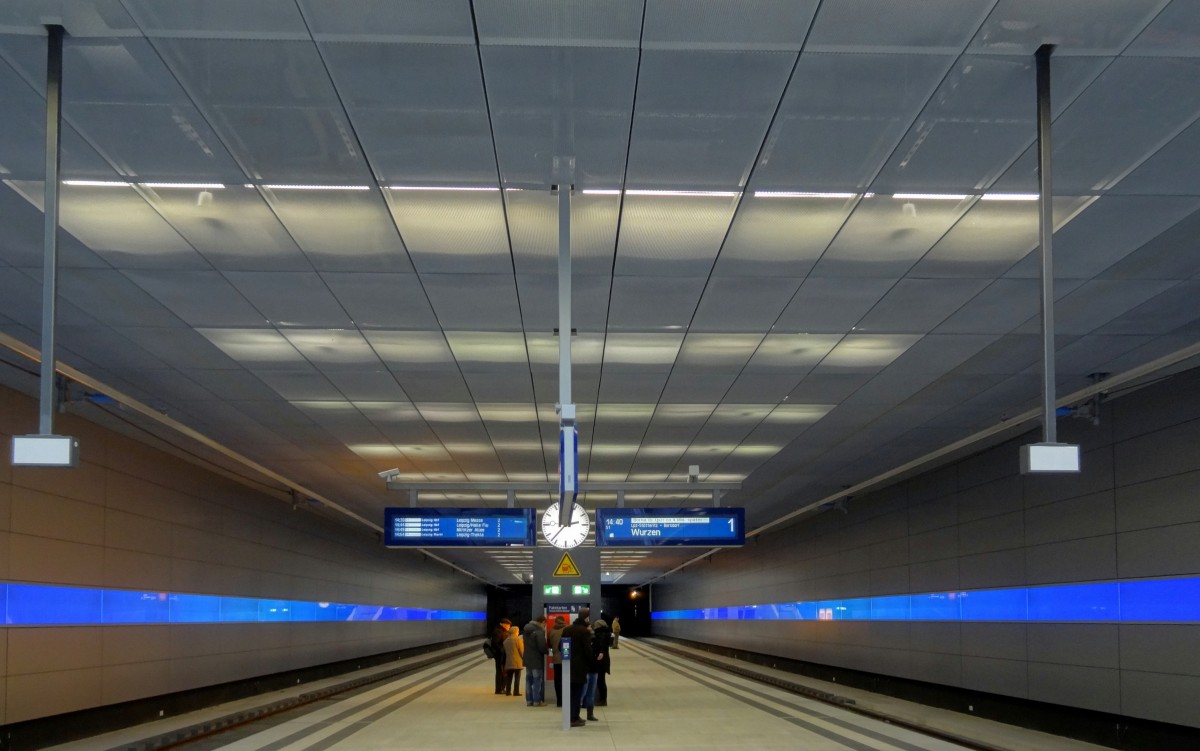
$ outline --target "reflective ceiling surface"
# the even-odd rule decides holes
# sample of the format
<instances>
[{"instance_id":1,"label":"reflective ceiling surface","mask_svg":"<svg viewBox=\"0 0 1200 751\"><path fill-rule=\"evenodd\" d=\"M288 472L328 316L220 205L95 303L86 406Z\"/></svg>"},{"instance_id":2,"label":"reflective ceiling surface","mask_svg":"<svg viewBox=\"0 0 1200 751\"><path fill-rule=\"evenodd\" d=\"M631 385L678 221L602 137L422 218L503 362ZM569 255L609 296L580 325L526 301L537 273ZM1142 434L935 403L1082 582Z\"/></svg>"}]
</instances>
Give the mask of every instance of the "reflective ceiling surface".
<instances>
[{"instance_id":1,"label":"reflective ceiling surface","mask_svg":"<svg viewBox=\"0 0 1200 751\"><path fill-rule=\"evenodd\" d=\"M1061 394L1088 385L1090 373L1120 373L1197 343L1200 327L1200 3L1184 0L174 0L8 0L0 6L0 333L37 347L40 323L45 28L53 18L65 25L60 360L373 522L408 499L386 491L377 473L395 466L404 481L506 483L557 479L557 159L573 158L574 392L581 419L580 462L584 482L683 481L694 463L705 480L744 483L726 502L746 507L751 529L1038 405L1041 396L1033 51L1052 42L1058 387ZM606 580L638 584L698 553L607 554ZM528 554L451 551L444 557L490 581L512 582L528 569ZM422 494L421 505L505 506L501 493ZM629 494L627 505L705 505L702 495ZM582 499L589 508L616 504L612 493ZM545 508L545 493L518 502Z\"/></svg>"}]
</instances>

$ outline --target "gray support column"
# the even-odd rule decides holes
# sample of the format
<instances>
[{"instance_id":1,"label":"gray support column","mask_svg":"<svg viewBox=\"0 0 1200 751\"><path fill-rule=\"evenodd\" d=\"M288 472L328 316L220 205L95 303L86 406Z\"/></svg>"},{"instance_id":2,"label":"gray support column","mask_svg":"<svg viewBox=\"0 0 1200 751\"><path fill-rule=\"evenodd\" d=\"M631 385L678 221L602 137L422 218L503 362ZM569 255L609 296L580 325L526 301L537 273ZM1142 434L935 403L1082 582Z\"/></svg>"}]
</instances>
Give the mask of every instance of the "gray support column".
<instances>
[{"instance_id":1,"label":"gray support column","mask_svg":"<svg viewBox=\"0 0 1200 751\"><path fill-rule=\"evenodd\" d=\"M42 312L39 435L53 435L53 418L56 408L56 313L61 131L62 69L64 30L61 25L47 26L48 38L47 56L45 154L43 298Z\"/></svg>"},{"instance_id":2,"label":"gray support column","mask_svg":"<svg viewBox=\"0 0 1200 751\"><path fill-rule=\"evenodd\" d=\"M1039 218L1041 269L1041 311L1043 346L1043 442L1052 444L1057 442L1056 388L1055 367L1054 288L1052 243L1053 231L1052 151L1051 140L1051 80L1050 61L1054 45L1043 45L1036 51L1038 169L1039 175Z\"/></svg>"}]
</instances>

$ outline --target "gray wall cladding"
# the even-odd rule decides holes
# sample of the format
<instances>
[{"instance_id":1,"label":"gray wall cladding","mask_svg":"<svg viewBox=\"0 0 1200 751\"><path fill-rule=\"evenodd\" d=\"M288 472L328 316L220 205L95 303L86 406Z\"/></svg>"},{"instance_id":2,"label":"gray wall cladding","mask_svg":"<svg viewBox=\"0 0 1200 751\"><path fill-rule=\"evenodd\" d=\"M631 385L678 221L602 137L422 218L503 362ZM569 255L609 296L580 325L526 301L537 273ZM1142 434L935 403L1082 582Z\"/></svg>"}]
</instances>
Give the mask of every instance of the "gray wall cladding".
<instances>
[{"instance_id":1,"label":"gray wall cladding","mask_svg":"<svg viewBox=\"0 0 1200 751\"><path fill-rule=\"evenodd\" d=\"M845 513L834 510L751 540L744 548L722 552L652 585L655 611L960 589L990 588L1200 574L1200 371L1191 370L1104 404L1100 427L1081 420L1060 420L1060 440L1082 444L1082 474L1033 477L1019 475L1018 446L1040 439L1034 433L850 502ZM1119 714L1200 727L1195 697L1200 695L1200 625L1191 624L722 621L655 621L655 633L740 649Z\"/></svg>"},{"instance_id":2,"label":"gray wall cladding","mask_svg":"<svg viewBox=\"0 0 1200 751\"><path fill-rule=\"evenodd\" d=\"M483 585L444 566L425 561L418 552L384 550L370 530L323 519L128 438L64 415L56 429L81 439L81 466L71 470L13 468L6 458L0 462L0 581L460 610L487 610ZM9 723L483 633L480 621L277 623L0 628L0 724ZM7 449L10 435L30 432L37 424L36 404L0 387L0 443Z\"/></svg>"}]
</instances>

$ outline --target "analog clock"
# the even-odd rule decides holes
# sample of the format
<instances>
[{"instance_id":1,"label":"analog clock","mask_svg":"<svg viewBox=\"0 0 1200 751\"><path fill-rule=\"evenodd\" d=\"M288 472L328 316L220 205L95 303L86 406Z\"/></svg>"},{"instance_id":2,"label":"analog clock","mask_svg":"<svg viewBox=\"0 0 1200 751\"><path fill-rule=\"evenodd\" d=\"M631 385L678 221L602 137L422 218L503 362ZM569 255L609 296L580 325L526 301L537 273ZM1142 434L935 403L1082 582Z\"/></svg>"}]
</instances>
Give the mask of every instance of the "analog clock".
<instances>
[{"instance_id":1,"label":"analog clock","mask_svg":"<svg viewBox=\"0 0 1200 751\"><path fill-rule=\"evenodd\" d=\"M585 509L580 504L574 504L569 524L564 526L559 523L560 505L556 502L550 506L543 515L541 522L542 533L548 543L556 547L564 549L574 548L580 545L587 537L590 527L590 519Z\"/></svg>"}]
</instances>

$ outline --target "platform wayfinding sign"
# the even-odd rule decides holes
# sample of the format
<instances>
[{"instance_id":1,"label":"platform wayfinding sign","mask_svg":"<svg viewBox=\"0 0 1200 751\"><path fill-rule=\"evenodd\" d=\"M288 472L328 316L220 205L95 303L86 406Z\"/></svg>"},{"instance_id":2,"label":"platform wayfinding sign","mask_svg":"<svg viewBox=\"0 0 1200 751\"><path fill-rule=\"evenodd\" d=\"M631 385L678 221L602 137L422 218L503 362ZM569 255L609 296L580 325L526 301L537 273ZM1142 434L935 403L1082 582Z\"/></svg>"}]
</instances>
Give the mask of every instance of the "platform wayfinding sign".
<instances>
[{"instance_id":1,"label":"platform wayfinding sign","mask_svg":"<svg viewBox=\"0 0 1200 751\"><path fill-rule=\"evenodd\" d=\"M384 541L387 547L442 547L535 546L535 509L503 508L385 508Z\"/></svg>"},{"instance_id":2,"label":"platform wayfinding sign","mask_svg":"<svg viewBox=\"0 0 1200 751\"><path fill-rule=\"evenodd\" d=\"M744 508L625 508L605 509L597 509L597 546L635 547L664 545L712 547L745 545Z\"/></svg>"}]
</instances>

